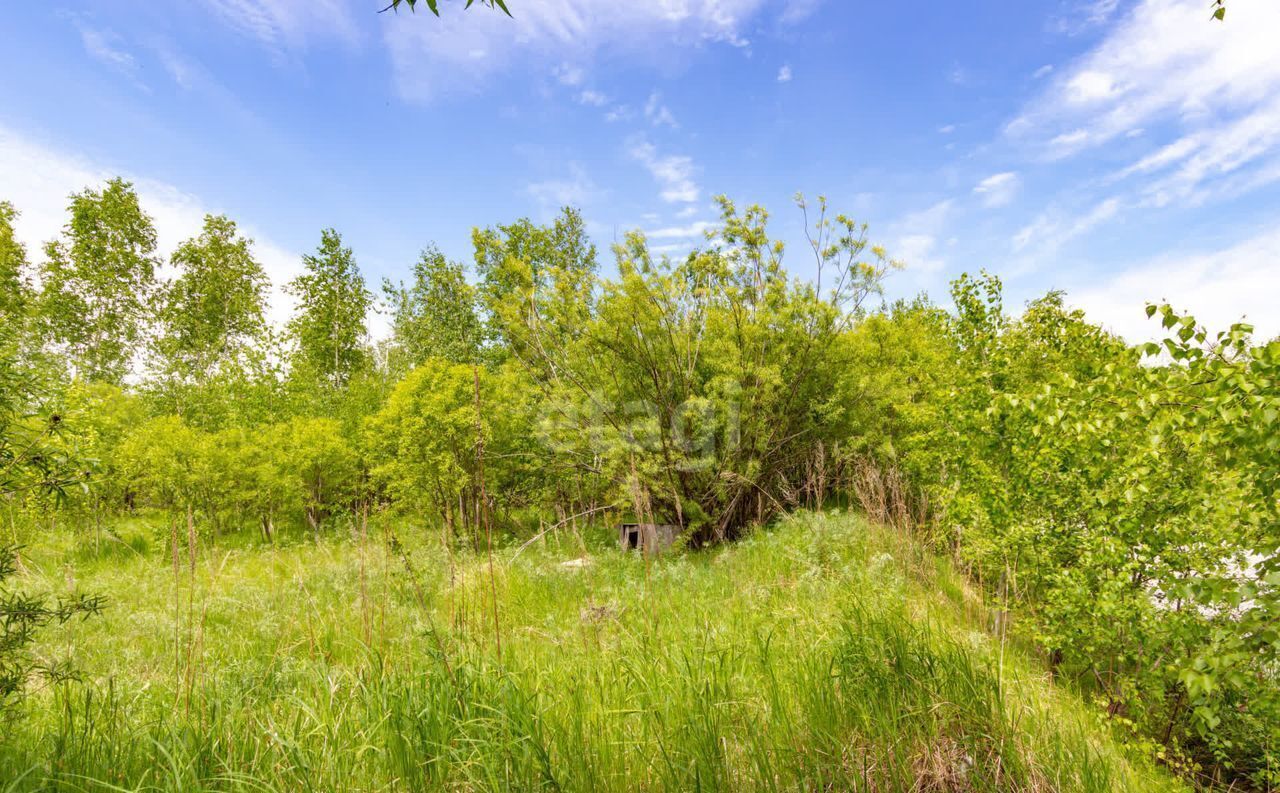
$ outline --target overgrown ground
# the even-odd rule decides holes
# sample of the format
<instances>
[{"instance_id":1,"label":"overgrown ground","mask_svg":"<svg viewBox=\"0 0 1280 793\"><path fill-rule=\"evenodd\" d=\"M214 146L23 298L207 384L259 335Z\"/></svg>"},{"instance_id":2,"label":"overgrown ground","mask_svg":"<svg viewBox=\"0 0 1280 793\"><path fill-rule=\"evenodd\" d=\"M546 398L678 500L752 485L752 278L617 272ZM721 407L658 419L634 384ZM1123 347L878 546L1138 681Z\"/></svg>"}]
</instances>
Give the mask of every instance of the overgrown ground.
<instances>
[{"instance_id":1,"label":"overgrown ground","mask_svg":"<svg viewBox=\"0 0 1280 793\"><path fill-rule=\"evenodd\" d=\"M93 540L54 534L28 549L22 587L109 593L112 602L105 616L48 633L41 654L74 658L89 685L44 689L27 703L26 718L0 738L0 791L51 790L582 790L1178 790L1166 774L1125 757L1089 709L1048 682L1040 665L986 630L992 617L949 567L896 534L835 513L797 516L727 548L648 560L607 547L604 528L582 539L565 533L517 554L515 546L496 551L492 578L484 554L445 555L438 536L396 521L394 544L378 519L370 521L367 540L352 536L271 548L203 546L192 571L184 552L175 577L163 519L133 521L95 552Z\"/></svg>"}]
</instances>

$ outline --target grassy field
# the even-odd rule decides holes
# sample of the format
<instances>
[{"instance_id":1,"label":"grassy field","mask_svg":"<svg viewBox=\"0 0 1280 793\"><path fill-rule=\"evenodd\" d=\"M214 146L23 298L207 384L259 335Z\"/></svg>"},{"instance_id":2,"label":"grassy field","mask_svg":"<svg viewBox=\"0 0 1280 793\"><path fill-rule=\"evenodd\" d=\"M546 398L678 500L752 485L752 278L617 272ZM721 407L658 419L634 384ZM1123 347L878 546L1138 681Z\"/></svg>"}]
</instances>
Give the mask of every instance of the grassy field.
<instances>
[{"instance_id":1,"label":"grassy field","mask_svg":"<svg viewBox=\"0 0 1280 793\"><path fill-rule=\"evenodd\" d=\"M0 737L0 791L58 791L785 790L1177 790L1170 777L1124 755L1087 707L1051 685L1033 659L988 634L985 608L948 567L900 536L845 515L806 513L724 549L647 559L608 547L603 527L585 540L565 533L528 548L496 550L492 572L483 554L445 554L436 533L373 519L367 533L273 547L201 547L193 567L184 552L175 572L163 520L133 522L95 553L93 541L56 533L28 548L22 587L107 593L112 600L104 616L47 632L42 655L73 658L89 685L45 688L28 701L24 719Z\"/></svg>"}]
</instances>

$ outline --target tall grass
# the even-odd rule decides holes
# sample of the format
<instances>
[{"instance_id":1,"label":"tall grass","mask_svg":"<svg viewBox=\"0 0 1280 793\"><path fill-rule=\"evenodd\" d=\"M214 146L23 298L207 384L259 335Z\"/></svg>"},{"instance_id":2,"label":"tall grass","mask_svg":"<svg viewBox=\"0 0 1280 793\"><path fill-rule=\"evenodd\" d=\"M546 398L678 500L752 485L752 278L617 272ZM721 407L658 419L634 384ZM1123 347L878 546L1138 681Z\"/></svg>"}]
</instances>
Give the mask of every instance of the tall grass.
<instances>
[{"instance_id":1,"label":"tall grass","mask_svg":"<svg viewBox=\"0 0 1280 793\"><path fill-rule=\"evenodd\" d=\"M496 550L494 579L483 556L456 555L452 575L436 534L399 522L393 549L385 525L371 519L367 536L272 548L202 549L194 576L175 580L161 551L89 557L63 537L36 547L27 564L32 586L77 586L115 598L107 616L51 635L44 653L74 656L87 680L38 693L0 739L0 791L48 791L803 790L1169 790L1177 783L1125 757L1080 704L1052 687L1022 654L1002 651L982 629L981 606L949 569L898 535L841 515L801 515L719 551L647 560L600 545L578 565L562 564L581 553L576 539L560 547L555 537L523 553ZM503 653L497 654L491 587L495 589ZM189 649L190 670L174 675L178 649ZM197 635L190 649L174 644Z\"/></svg>"}]
</instances>

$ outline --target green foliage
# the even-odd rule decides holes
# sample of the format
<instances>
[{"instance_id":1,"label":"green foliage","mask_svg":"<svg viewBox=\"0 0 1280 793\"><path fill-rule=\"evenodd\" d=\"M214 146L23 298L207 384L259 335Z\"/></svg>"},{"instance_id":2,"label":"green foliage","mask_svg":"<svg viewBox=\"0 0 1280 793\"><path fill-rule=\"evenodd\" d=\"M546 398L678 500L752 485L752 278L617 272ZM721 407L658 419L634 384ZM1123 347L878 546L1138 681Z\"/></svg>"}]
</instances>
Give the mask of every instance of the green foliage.
<instances>
[{"instance_id":1,"label":"green foliage","mask_svg":"<svg viewBox=\"0 0 1280 793\"><path fill-rule=\"evenodd\" d=\"M418 1L423 2L432 14L439 16L439 0L391 0L390 4L381 10L398 10L402 5L406 6L412 11L416 11ZM481 5L499 9L509 17L511 16L506 4L505 0L479 0ZM477 0L465 0L464 9L469 9Z\"/></svg>"},{"instance_id":2,"label":"green foliage","mask_svg":"<svg viewBox=\"0 0 1280 793\"><path fill-rule=\"evenodd\" d=\"M452 525L460 506L472 505L478 496L474 488L477 482L477 446L488 429L478 413L471 366L450 363L441 359L431 359L412 371L397 385L384 408L369 420L365 431L366 443L376 463L372 472L374 477L386 487L389 495L400 503L438 513L446 523ZM460 519L467 519L470 513L464 510Z\"/></svg>"},{"instance_id":3,"label":"green foliage","mask_svg":"<svg viewBox=\"0 0 1280 793\"><path fill-rule=\"evenodd\" d=\"M343 246L340 235L332 229L325 229L316 253L303 256L304 273L292 281L287 290L298 299L298 312L288 325L295 348L292 361L292 377L300 390L309 391L318 388L330 395L344 388L358 372L368 366L370 357L366 342L366 316L372 304L372 298L359 271L351 249Z\"/></svg>"},{"instance_id":4,"label":"green foliage","mask_svg":"<svg viewBox=\"0 0 1280 793\"><path fill-rule=\"evenodd\" d=\"M132 185L119 178L110 180L102 190L88 189L71 197L70 217L61 240L48 243L40 270L41 289L36 316L45 341L65 362L74 378L121 383L143 343L152 312L156 281L156 234L150 217L141 208Z\"/></svg>"},{"instance_id":5,"label":"green foliage","mask_svg":"<svg viewBox=\"0 0 1280 793\"><path fill-rule=\"evenodd\" d=\"M361 470L359 460L353 446L349 443L339 422L330 418L306 418L298 417L285 424L280 441L284 451L282 468L294 477L296 491L301 495L302 505L309 527L316 532L337 506L355 503Z\"/></svg>"},{"instance_id":6,"label":"green foliage","mask_svg":"<svg viewBox=\"0 0 1280 793\"><path fill-rule=\"evenodd\" d=\"M191 412L193 403L212 401L199 395L201 390L219 383L243 381L250 375L262 351L267 329L265 314L268 279L261 265L252 257L251 241L239 235L235 223L224 216L206 216L202 234L181 244L170 259L178 275L164 290L160 320L161 328L154 345L157 359L153 388L165 411L181 415Z\"/></svg>"},{"instance_id":7,"label":"green foliage","mask_svg":"<svg viewBox=\"0 0 1280 793\"><path fill-rule=\"evenodd\" d=\"M32 295L32 290L27 275L27 260L25 246L15 238L13 223L18 213L8 201L0 201L0 324L12 327L24 324Z\"/></svg>"},{"instance_id":8,"label":"green foliage","mask_svg":"<svg viewBox=\"0 0 1280 793\"><path fill-rule=\"evenodd\" d=\"M152 505L170 511L177 511L193 503L202 484L201 469L203 462L204 435L191 428L179 416L161 416L144 422L133 430L122 444L119 453L122 478L130 490L139 494Z\"/></svg>"},{"instance_id":9,"label":"green foliage","mask_svg":"<svg viewBox=\"0 0 1280 793\"><path fill-rule=\"evenodd\" d=\"M477 297L460 264L448 260L437 248L431 247L423 251L413 268L413 281L411 285L384 283L384 291L392 310L392 343L388 368L399 376L433 357L456 363L470 363L478 360L483 333L476 311Z\"/></svg>"},{"instance_id":10,"label":"green foliage","mask_svg":"<svg viewBox=\"0 0 1280 793\"><path fill-rule=\"evenodd\" d=\"M689 527L695 543L737 536L750 521L761 521L795 499L810 451L829 434L813 406L828 397L834 372L822 364L827 353L861 313L866 298L878 294L890 263L882 250L868 246L864 230L843 216L827 219L825 204L815 226L814 248L819 285L792 280L782 267L782 244L767 237L767 212L755 206L740 214L731 202L721 198L722 228L709 235L710 246L678 262L653 259L643 235L631 234L616 249L618 279L595 276L594 252L581 242L571 214L549 229L535 230L524 224L476 236L478 270L485 276L483 292L499 337L547 396L549 435L558 453L583 471L602 472L610 485L604 500L630 501L637 512L655 512L666 521ZM822 295L821 273L836 287Z\"/></svg>"},{"instance_id":11,"label":"green foliage","mask_svg":"<svg viewBox=\"0 0 1280 793\"><path fill-rule=\"evenodd\" d=\"M437 515L451 531L471 531L473 540L478 541L482 474L485 485L483 497L490 499L489 508L510 509L521 507L546 474L538 471L539 449L534 438L533 415L527 396L530 384L511 366L492 371L431 358L408 374L395 388L384 407L366 422L364 436L374 479L392 500L411 510L423 510Z\"/></svg>"},{"instance_id":12,"label":"green foliage","mask_svg":"<svg viewBox=\"0 0 1280 793\"><path fill-rule=\"evenodd\" d=\"M53 601L46 597L8 590L7 584L17 571L18 547L10 545L0 545L0 724L7 724L14 708L21 699L31 679L36 676L55 682L68 680L76 675L68 664L43 662L31 654L31 646L35 641L39 630L52 623L62 624L78 616L85 618L101 613L106 600L100 596L79 596Z\"/></svg>"},{"instance_id":13,"label":"green foliage","mask_svg":"<svg viewBox=\"0 0 1280 793\"><path fill-rule=\"evenodd\" d=\"M472 230L476 272L480 280L479 297L488 316L490 340L525 364L545 372L545 348L557 349L567 343L590 317L596 295L598 262L596 249L586 233L581 213L566 207L550 226L540 227L525 219L497 228Z\"/></svg>"},{"instance_id":14,"label":"green foliage","mask_svg":"<svg viewBox=\"0 0 1280 793\"><path fill-rule=\"evenodd\" d=\"M951 391L939 400L939 422L919 439L909 456L938 509L940 535L997 595L1023 604L1032 632L1059 671L1095 688L1112 717L1159 743L1165 760L1188 771L1211 768L1215 775L1263 787L1275 784L1280 708L1275 677L1280 647L1276 554L1280 528L1277 505L1277 343L1253 347L1247 325L1213 336L1165 306L1149 308L1172 335L1164 343L1133 350L1067 309L1057 293L1034 302L1016 319L1002 312L998 280L962 278L953 287L958 310L950 329L957 362Z\"/></svg>"}]
</instances>

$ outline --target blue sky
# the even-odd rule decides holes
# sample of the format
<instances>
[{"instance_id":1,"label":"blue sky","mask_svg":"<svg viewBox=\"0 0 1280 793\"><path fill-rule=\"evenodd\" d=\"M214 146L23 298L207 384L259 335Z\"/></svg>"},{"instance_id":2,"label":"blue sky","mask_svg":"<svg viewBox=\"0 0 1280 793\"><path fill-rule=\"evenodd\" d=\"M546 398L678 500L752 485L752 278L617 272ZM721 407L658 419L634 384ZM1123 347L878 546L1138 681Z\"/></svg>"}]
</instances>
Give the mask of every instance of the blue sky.
<instances>
[{"instance_id":1,"label":"blue sky","mask_svg":"<svg viewBox=\"0 0 1280 793\"><path fill-rule=\"evenodd\" d=\"M33 252L61 226L67 193L117 173L135 180L167 250L196 230L204 211L226 212L249 230L275 282L290 278L325 226L342 231L372 283L402 276L423 246L433 241L454 257L468 262L470 228L526 217L548 220L563 203L581 207L602 250L625 229L644 229L655 247L676 254L697 243L717 193L769 206L795 272L808 271L793 193L826 194L834 207L870 224L872 237L909 266L892 278L891 294L945 296L948 280L985 267L1005 277L1011 305L1057 287L1097 319L1134 338L1145 335L1144 301L1166 298L1219 326L1245 315L1269 336L1280 330L1280 2L1230 0L1226 23L1212 23L1202 0L851 3L840 0L508 0L515 18L445 0L443 15L376 13L383 0L196 0L184 3L49 1L8 5L0 35L0 97L0 195L23 211L18 231ZM277 316L289 310L277 294Z\"/></svg>"}]
</instances>

